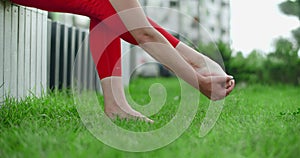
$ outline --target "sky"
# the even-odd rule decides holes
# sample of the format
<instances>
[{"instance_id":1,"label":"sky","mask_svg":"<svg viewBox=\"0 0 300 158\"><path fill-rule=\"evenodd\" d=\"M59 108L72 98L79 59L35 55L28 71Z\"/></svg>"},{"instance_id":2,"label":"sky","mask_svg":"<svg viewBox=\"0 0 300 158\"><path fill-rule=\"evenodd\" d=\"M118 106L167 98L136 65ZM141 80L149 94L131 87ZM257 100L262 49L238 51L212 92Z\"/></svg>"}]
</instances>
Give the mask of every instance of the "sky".
<instances>
[{"instance_id":1,"label":"sky","mask_svg":"<svg viewBox=\"0 0 300 158\"><path fill-rule=\"evenodd\" d=\"M292 38L291 31L299 26L300 26L298 19L295 17L283 15L279 9L277 5L285 0L231 0L231 28L232 46L235 51L243 51L244 55L248 55L253 49L259 50L265 53L272 51L274 47L273 46L274 41L276 38L283 37Z\"/></svg>"}]
</instances>

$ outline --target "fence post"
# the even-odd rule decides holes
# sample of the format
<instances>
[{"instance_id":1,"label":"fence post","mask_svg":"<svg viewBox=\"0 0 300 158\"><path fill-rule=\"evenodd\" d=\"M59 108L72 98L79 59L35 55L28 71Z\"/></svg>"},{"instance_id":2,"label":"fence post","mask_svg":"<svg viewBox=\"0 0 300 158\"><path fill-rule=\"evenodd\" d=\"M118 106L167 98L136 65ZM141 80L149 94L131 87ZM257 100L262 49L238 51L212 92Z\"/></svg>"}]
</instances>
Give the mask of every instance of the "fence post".
<instances>
[{"instance_id":1,"label":"fence post","mask_svg":"<svg viewBox=\"0 0 300 158\"><path fill-rule=\"evenodd\" d=\"M88 78L88 61L89 53L88 55L89 51L88 53L89 48L89 44L87 39L88 35L88 32L84 31L83 32L83 44L84 48L82 53L83 57L83 63L82 67L83 71L82 70L83 79L84 87L83 85L84 90L87 90L88 88L88 82L87 84Z\"/></svg>"},{"instance_id":2,"label":"fence post","mask_svg":"<svg viewBox=\"0 0 300 158\"><path fill-rule=\"evenodd\" d=\"M62 77L63 77L62 84L62 88L65 89L68 87L67 83L68 65L68 26L64 25L61 25L62 39L61 37L62 41L61 42L63 45L62 58L63 56L63 64L62 68L63 72Z\"/></svg>"},{"instance_id":3,"label":"fence post","mask_svg":"<svg viewBox=\"0 0 300 158\"><path fill-rule=\"evenodd\" d=\"M51 44L52 40L51 42L52 35L51 37L52 33L52 22L49 18L47 21L47 87L51 89L52 87L51 75L52 72L50 71L52 70L51 67L51 53L52 49Z\"/></svg>"},{"instance_id":4,"label":"fence post","mask_svg":"<svg viewBox=\"0 0 300 158\"><path fill-rule=\"evenodd\" d=\"M82 79L82 60L83 62L82 57L83 47L82 42L83 36L82 36L83 34L81 30L79 29L77 29L78 35L77 41L77 45L78 47L76 56L77 64L76 66L77 70L76 74L77 80L77 87L81 87L80 88L82 87L81 83Z\"/></svg>"},{"instance_id":5,"label":"fence post","mask_svg":"<svg viewBox=\"0 0 300 158\"><path fill-rule=\"evenodd\" d=\"M10 93L10 84L11 68L10 64L11 58L11 37L11 31L12 33L11 26L11 7L10 3L6 1L4 9L5 9L4 18L4 55L4 76L4 87L5 95L8 93Z\"/></svg>"},{"instance_id":6,"label":"fence post","mask_svg":"<svg viewBox=\"0 0 300 158\"><path fill-rule=\"evenodd\" d=\"M25 41L24 56L25 56L24 63L24 82L25 96L26 96L30 95L30 91L29 91L31 83L30 82L30 72L31 74L30 68L31 70L30 61L30 55L31 47L30 49L31 28L31 10L27 9L25 9L25 32L24 39L25 37L24 43Z\"/></svg>"},{"instance_id":7,"label":"fence post","mask_svg":"<svg viewBox=\"0 0 300 158\"><path fill-rule=\"evenodd\" d=\"M36 36L36 55L37 58L36 63L37 64L36 67L36 96L40 97L42 92L42 64L43 66L42 60L43 54L46 52L43 52L42 42L42 38L44 38L42 32L42 24L43 24L42 20L43 20L42 16L42 12L41 10L37 10L37 29L36 31L41 34Z\"/></svg>"},{"instance_id":8,"label":"fence post","mask_svg":"<svg viewBox=\"0 0 300 158\"><path fill-rule=\"evenodd\" d=\"M76 42L76 31L75 27L69 27L68 31L69 33L69 42L68 47L70 48L68 54L70 55L69 59L70 61L68 66L68 70L69 70L67 83L71 88L72 84L71 86L72 74L72 72L75 60Z\"/></svg>"},{"instance_id":9,"label":"fence post","mask_svg":"<svg viewBox=\"0 0 300 158\"><path fill-rule=\"evenodd\" d=\"M11 65L11 74L10 79L11 95L14 97L18 97L18 84L17 80L18 76L17 66L18 62L18 56L17 51L18 51L17 47L18 41L18 10L17 6L13 6L11 7L12 19L12 24L11 45L11 53L10 51L11 59L10 63Z\"/></svg>"},{"instance_id":10,"label":"fence post","mask_svg":"<svg viewBox=\"0 0 300 158\"><path fill-rule=\"evenodd\" d=\"M42 82L41 81L42 89L42 93L46 94L48 87L48 82L47 78L48 70L48 50L47 45L48 35L48 27L47 22L48 17L47 16L47 12L43 12L42 21L42 53L41 52L42 56L42 78L41 76Z\"/></svg>"},{"instance_id":11,"label":"fence post","mask_svg":"<svg viewBox=\"0 0 300 158\"><path fill-rule=\"evenodd\" d=\"M24 43L25 37L25 9L22 7L20 7L19 10L19 26L18 33L19 31L18 46L18 82L18 98L20 99L24 97L25 97L25 77L24 79L25 73L25 41Z\"/></svg>"},{"instance_id":12,"label":"fence post","mask_svg":"<svg viewBox=\"0 0 300 158\"><path fill-rule=\"evenodd\" d=\"M1 31L0 38L0 105L4 98L4 72L3 74L4 70L4 44L3 46L4 40L4 15L5 9L4 11L5 5L6 4L2 1L0 1L0 33Z\"/></svg>"},{"instance_id":13,"label":"fence post","mask_svg":"<svg viewBox=\"0 0 300 158\"><path fill-rule=\"evenodd\" d=\"M31 39L30 48L30 66L31 64L30 73L30 91L34 94L36 94L36 83L37 63L37 54L36 49L37 51L37 44L36 46L37 41L36 26L37 18L36 14L35 14L32 12L37 10L35 9L33 10L31 10L31 36L30 41Z\"/></svg>"},{"instance_id":14,"label":"fence post","mask_svg":"<svg viewBox=\"0 0 300 158\"><path fill-rule=\"evenodd\" d=\"M50 88L58 88L59 86L59 76L60 58L60 26L57 22L53 22L55 23L52 23L51 38L51 51L50 56L51 54L50 65ZM51 66L52 65L54 66Z\"/></svg>"}]
</instances>

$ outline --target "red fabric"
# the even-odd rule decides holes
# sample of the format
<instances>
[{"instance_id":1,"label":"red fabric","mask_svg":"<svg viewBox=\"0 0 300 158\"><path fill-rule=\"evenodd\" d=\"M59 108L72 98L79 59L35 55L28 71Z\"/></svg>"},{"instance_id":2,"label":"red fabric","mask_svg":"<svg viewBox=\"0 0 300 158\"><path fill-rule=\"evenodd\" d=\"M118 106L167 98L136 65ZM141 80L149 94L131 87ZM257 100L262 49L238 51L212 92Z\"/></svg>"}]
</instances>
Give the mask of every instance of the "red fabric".
<instances>
[{"instance_id":1,"label":"red fabric","mask_svg":"<svg viewBox=\"0 0 300 158\"><path fill-rule=\"evenodd\" d=\"M101 79L112 76L121 76L121 50L120 37L129 43L137 45L137 43L133 36L128 31L122 22L119 16L117 16L116 12L108 0L41 0L12 0L12 2L22 5L32 7L38 8L44 10L55 12L64 12L82 15L87 16L91 18L90 33L90 47L94 61L96 65L99 76ZM176 47L180 40L177 39L153 21L148 18L149 22L154 27L171 43L173 47Z\"/></svg>"},{"instance_id":2,"label":"red fabric","mask_svg":"<svg viewBox=\"0 0 300 158\"><path fill-rule=\"evenodd\" d=\"M98 31L96 26L99 24L99 21L95 19L91 19L90 28L90 46L92 53L94 61L95 62L97 63L96 67L98 72L98 74L101 79L112 76L120 76L122 75L121 66L121 39L118 37L114 36L114 32L113 34L108 28L104 31ZM100 57L99 61L96 62L96 59L95 54L101 54ZM112 41L107 41L107 39L112 39Z\"/></svg>"}]
</instances>

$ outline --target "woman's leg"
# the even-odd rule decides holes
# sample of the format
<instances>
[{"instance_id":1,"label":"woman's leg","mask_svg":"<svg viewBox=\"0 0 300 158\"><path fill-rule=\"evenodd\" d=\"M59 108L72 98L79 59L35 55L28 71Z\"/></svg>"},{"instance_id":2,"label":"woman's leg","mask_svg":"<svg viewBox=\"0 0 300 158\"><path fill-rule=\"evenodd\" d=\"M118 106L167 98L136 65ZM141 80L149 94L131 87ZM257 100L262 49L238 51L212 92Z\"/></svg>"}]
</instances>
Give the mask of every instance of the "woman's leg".
<instances>
[{"instance_id":1,"label":"woman's leg","mask_svg":"<svg viewBox=\"0 0 300 158\"><path fill-rule=\"evenodd\" d=\"M92 53L95 54L100 54L100 57L98 61L94 60L98 73L100 79L103 79L107 77L116 76L120 77L122 76L121 63L121 42L119 37L113 37L113 33L110 32L110 30L102 31L101 32L93 29L100 23L97 19L91 18L90 27L90 48L92 49ZM103 45L101 46L105 49L95 49L98 45ZM110 43L106 42L106 39L111 39L114 38ZM98 37L96 38L91 38L93 37Z\"/></svg>"},{"instance_id":2,"label":"woman's leg","mask_svg":"<svg viewBox=\"0 0 300 158\"><path fill-rule=\"evenodd\" d=\"M123 118L136 117L141 118L147 121L152 122L152 121L134 110L130 107L126 100L122 83L121 73L121 64L120 60L121 54L120 38L117 36L113 36L117 33L112 33L110 28L105 27L105 31L100 32L96 31L91 31L90 42L91 47L93 54L99 54L101 58L96 58L93 56L98 72L99 77L101 78L101 82L104 94L105 102L105 110L106 114L110 117L118 116ZM50 2L47 0L12 0L14 3L26 6L33 7L49 11L60 12L65 12L83 15L91 17L91 24L90 28L91 30L97 25L104 19L116 14L115 10L113 9L108 0L63 0L65 1L57 0L53 0ZM125 26L122 27L122 23L118 17L114 16L114 18L105 25L113 24L112 25L116 26L114 31L121 29L122 32L127 32L124 30ZM99 45L104 45L103 49L97 49ZM119 90L113 93L112 94L112 89ZM108 42L107 43L107 39L114 39ZM96 36L98 38L92 38Z\"/></svg>"},{"instance_id":3,"label":"woman's leg","mask_svg":"<svg viewBox=\"0 0 300 158\"><path fill-rule=\"evenodd\" d=\"M122 80L121 61L121 47L120 38L115 38L111 43L101 42L113 35L109 30L102 32L97 31L92 29L97 26L101 22L96 19L91 19L90 30L90 34L94 37L98 37L96 42L91 37L90 47L93 48L97 45L108 44L103 52L98 52L100 51L95 49L93 53L101 54L100 61L95 61L98 74L100 78L103 92L104 100L104 110L107 116L111 118L119 117L123 119L126 118L135 118L142 119L149 122L154 122L147 118L140 113L131 108L126 99Z\"/></svg>"}]
</instances>

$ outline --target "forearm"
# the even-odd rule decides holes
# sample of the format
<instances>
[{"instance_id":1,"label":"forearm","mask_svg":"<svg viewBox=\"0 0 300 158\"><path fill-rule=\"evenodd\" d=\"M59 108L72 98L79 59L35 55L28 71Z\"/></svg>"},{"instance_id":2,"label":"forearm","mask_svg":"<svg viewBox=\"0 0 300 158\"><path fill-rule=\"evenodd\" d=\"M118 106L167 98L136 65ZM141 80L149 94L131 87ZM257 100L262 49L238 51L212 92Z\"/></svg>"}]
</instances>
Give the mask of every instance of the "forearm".
<instances>
[{"instance_id":1,"label":"forearm","mask_svg":"<svg viewBox=\"0 0 300 158\"><path fill-rule=\"evenodd\" d=\"M209 75L215 75L226 76L226 74L219 64L209 58L203 54L198 52L192 48L181 42L177 45L176 49L183 58L195 69L199 72L200 71L206 71L205 73Z\"/></svg>"},{"instance_id":2,"label":"forearm","mask_svg":"<svg viewBox=\"0 0 300 158\"><path fill-rule=\"evenodd\" d=\"M163 42L163 41L153 43L153 42L150 43L140 44L140 46L158 61L169 68L170 69L179 77L186 81L187 83L191 84L194 88L199 89L199 85L196 71L193 68L189 63L187 63L177 51L177 50L170 45Z\"/></svg>"}]
</instances>

